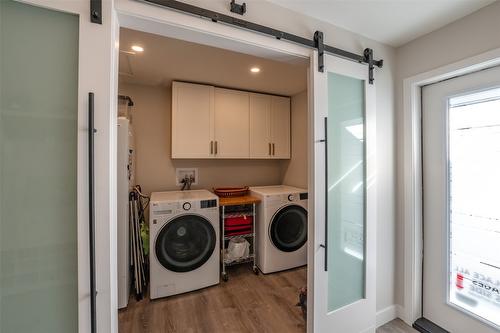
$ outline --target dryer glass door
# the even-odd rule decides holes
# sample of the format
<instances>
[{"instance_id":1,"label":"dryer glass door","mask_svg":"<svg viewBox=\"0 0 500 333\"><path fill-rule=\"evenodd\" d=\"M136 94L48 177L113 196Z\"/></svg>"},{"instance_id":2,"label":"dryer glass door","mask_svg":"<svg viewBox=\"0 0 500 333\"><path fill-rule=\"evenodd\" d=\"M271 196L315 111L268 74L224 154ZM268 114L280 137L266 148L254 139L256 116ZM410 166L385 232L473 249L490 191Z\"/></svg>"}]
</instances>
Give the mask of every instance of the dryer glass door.
<instances>
[{"instance_id":1,"label":"dryer glass door","mask_svg":"<svg viewBox=\"0 0 500 333\"><path fill-rule=\"evenodd\" d=\"M159 234L155 242L155 251L157 259L166 269L177 272L188 272L196 269L203 265L211 257L216 245L216 233L214 228L208 220L198 215L183 215L175 218L165 224Z\"/></svg>"},{"instance_id":2,"label":"dryer glass door","mask_svg":"<svg viewBox=\"0 0 500 333\"><path fill-rule=\"evenodd\" d=\"M292 252L301 248L307 242L307 212L303 207L295 205L290 205L283 208L276 213L273 218L270 225L270 237L273 244L280 250L286 252Z\"/></svg>"}]
</instances>

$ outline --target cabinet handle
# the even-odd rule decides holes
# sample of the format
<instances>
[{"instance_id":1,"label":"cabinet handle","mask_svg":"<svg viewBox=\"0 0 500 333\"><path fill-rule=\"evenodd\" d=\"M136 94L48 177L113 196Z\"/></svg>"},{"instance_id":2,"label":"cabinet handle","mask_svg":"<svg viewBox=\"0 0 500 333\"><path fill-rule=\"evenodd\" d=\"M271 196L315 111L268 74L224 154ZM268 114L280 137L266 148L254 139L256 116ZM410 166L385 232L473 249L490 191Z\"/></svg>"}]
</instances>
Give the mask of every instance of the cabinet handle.
<instances>
[{"instance_id":1,"label":"cabinet handle","mask_svg":"<svg viewBox=\"0 0 500 333\"><path fill-rule=\"evenodd\" d=\"M271 143L267 144L269 145L269 153L268 153L271 157Z\"/></svg>"},{"instance_id":2,"label":"cabinet handle","mask_svg":"<svg viewBox=\"0 0 500 333\"><path fill-rule=\"evenodd\" d=\"M212 156L213 152L213 141L210 141L210 153Z\"/></svg>"},{"instance_id":3,"label":"cabinet handle","mask_svg":"<svg viewBox=\"0 0 500 333\"><path fill-rule=\"evenodd\" d=\"M217 155L218 151L218 143L219 142L215 141L215 155Z\"/></svg>"},{"instance_id":4,"label":"cabinet handle","mask_svg":"<svg viewBox=\"0 0 500 333\"><path fill-rule=\"evenodd\" d=\"M275 145L276 144L272 143L272 154L274 157L275 153Z\"/></svg>"}]
</instances>

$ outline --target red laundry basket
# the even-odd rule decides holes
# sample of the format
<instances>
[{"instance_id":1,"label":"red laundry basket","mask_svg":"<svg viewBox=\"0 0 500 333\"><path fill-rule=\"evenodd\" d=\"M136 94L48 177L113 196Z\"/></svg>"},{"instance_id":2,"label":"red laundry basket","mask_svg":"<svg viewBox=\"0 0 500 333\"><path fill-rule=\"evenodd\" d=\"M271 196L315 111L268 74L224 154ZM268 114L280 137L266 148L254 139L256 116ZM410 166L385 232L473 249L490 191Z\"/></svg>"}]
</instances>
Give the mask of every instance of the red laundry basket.
<instances>
[{"instance_id":1,"label":"red laundry basket","mask_svg":"<svg viewBox=\"0 0 500 333\"><path fill-rule=\"evenodd\" d=\"M224 224L224 233L228 236L233 236L251 233L253 226L253 217L249 216L238 216L234 217L226 217Z\"/></svg>"}]
</instances>

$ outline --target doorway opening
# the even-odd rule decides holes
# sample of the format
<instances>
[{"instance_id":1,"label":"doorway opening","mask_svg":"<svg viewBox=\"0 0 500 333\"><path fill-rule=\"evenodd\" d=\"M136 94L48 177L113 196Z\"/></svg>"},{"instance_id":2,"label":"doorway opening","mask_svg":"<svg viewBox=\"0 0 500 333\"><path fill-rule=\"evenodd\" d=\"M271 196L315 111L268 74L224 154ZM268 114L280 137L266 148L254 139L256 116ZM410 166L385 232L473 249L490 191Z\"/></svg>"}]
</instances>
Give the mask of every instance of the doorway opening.
<instances>
[{"instance_id":1,"label":"doorway opening","mask_svg":"<svg viewBox=\"0 0 500 333\"><path fill-rule=\"evenodd\" d=\"M308 179L308 90L307 73L310 64L306 59L246 45L245 53L125 28L120 31L119 94L128 97L119 108L120 121L128 123L130 137L125 136L128 157L122 160L130 166L125 174L128 190L140 197L129 207L129 195L122 199L125 215L130 214L129 222L118 221L118 261L119 323L119 332L139 332L157 327L167 327L181 331L260 331L267 329L275 331L306 332L305 312L297 303L305 305L307 280L307 233L311 228L307 219ZM227 198L214 196L214 189L250 186L250 195L257 199L252 202L239 202L235 205L225 204ZM142 264L129 270L134 254L145 258L137 260ZM129 273L129 278L123 278L128 297L120 285L120 275ZM130 228L128 234L119 230L125 226ZM136 282L143 283L141 291ZM192 190L180 191L184 187Z\"/></svg>"}]
</instances>

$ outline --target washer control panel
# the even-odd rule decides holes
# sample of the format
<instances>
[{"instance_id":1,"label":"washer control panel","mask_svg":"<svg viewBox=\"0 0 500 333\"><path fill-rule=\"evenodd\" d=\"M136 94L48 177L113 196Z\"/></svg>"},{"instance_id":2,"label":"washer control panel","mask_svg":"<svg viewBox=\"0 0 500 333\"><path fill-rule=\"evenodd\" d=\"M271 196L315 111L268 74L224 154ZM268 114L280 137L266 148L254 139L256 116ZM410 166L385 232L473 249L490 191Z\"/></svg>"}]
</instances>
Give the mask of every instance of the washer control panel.
<instances>
[{"instance_id":1,"label":"washer control panel","mask_svg":"<svg viewBox=\"0 0 500 333\"><path fill-rule=\"evenodd\" d=\"M191 203L189 202L184 202L182 206L185 211L189 211L191 208Z\"/></svg>"},{"instance_id":2,"label":"washer control panel","mask_svg":"<svg viewBox=\"0 0 500 333\"><path fill-rule=\"evenodd\" d=\"M294 201L295 199L295 198L294 194L289 194L288 197L288 201Z\"/></svg>"},{"instance_id":3,"label":"washer control panel","mask_svg":"<svg viewBox=\"0 0 500 333\"><path fill-rule=\"evenodd\" d=\"M166 215L180 214L184 213L205 212L211 212L218 211L218 199L194 200L189 200L189 198L184 198L186 199L172 202L162 202L156 201L151 203L151 207L150 214L155 216Z\"/></svg>"}]
</instances>

